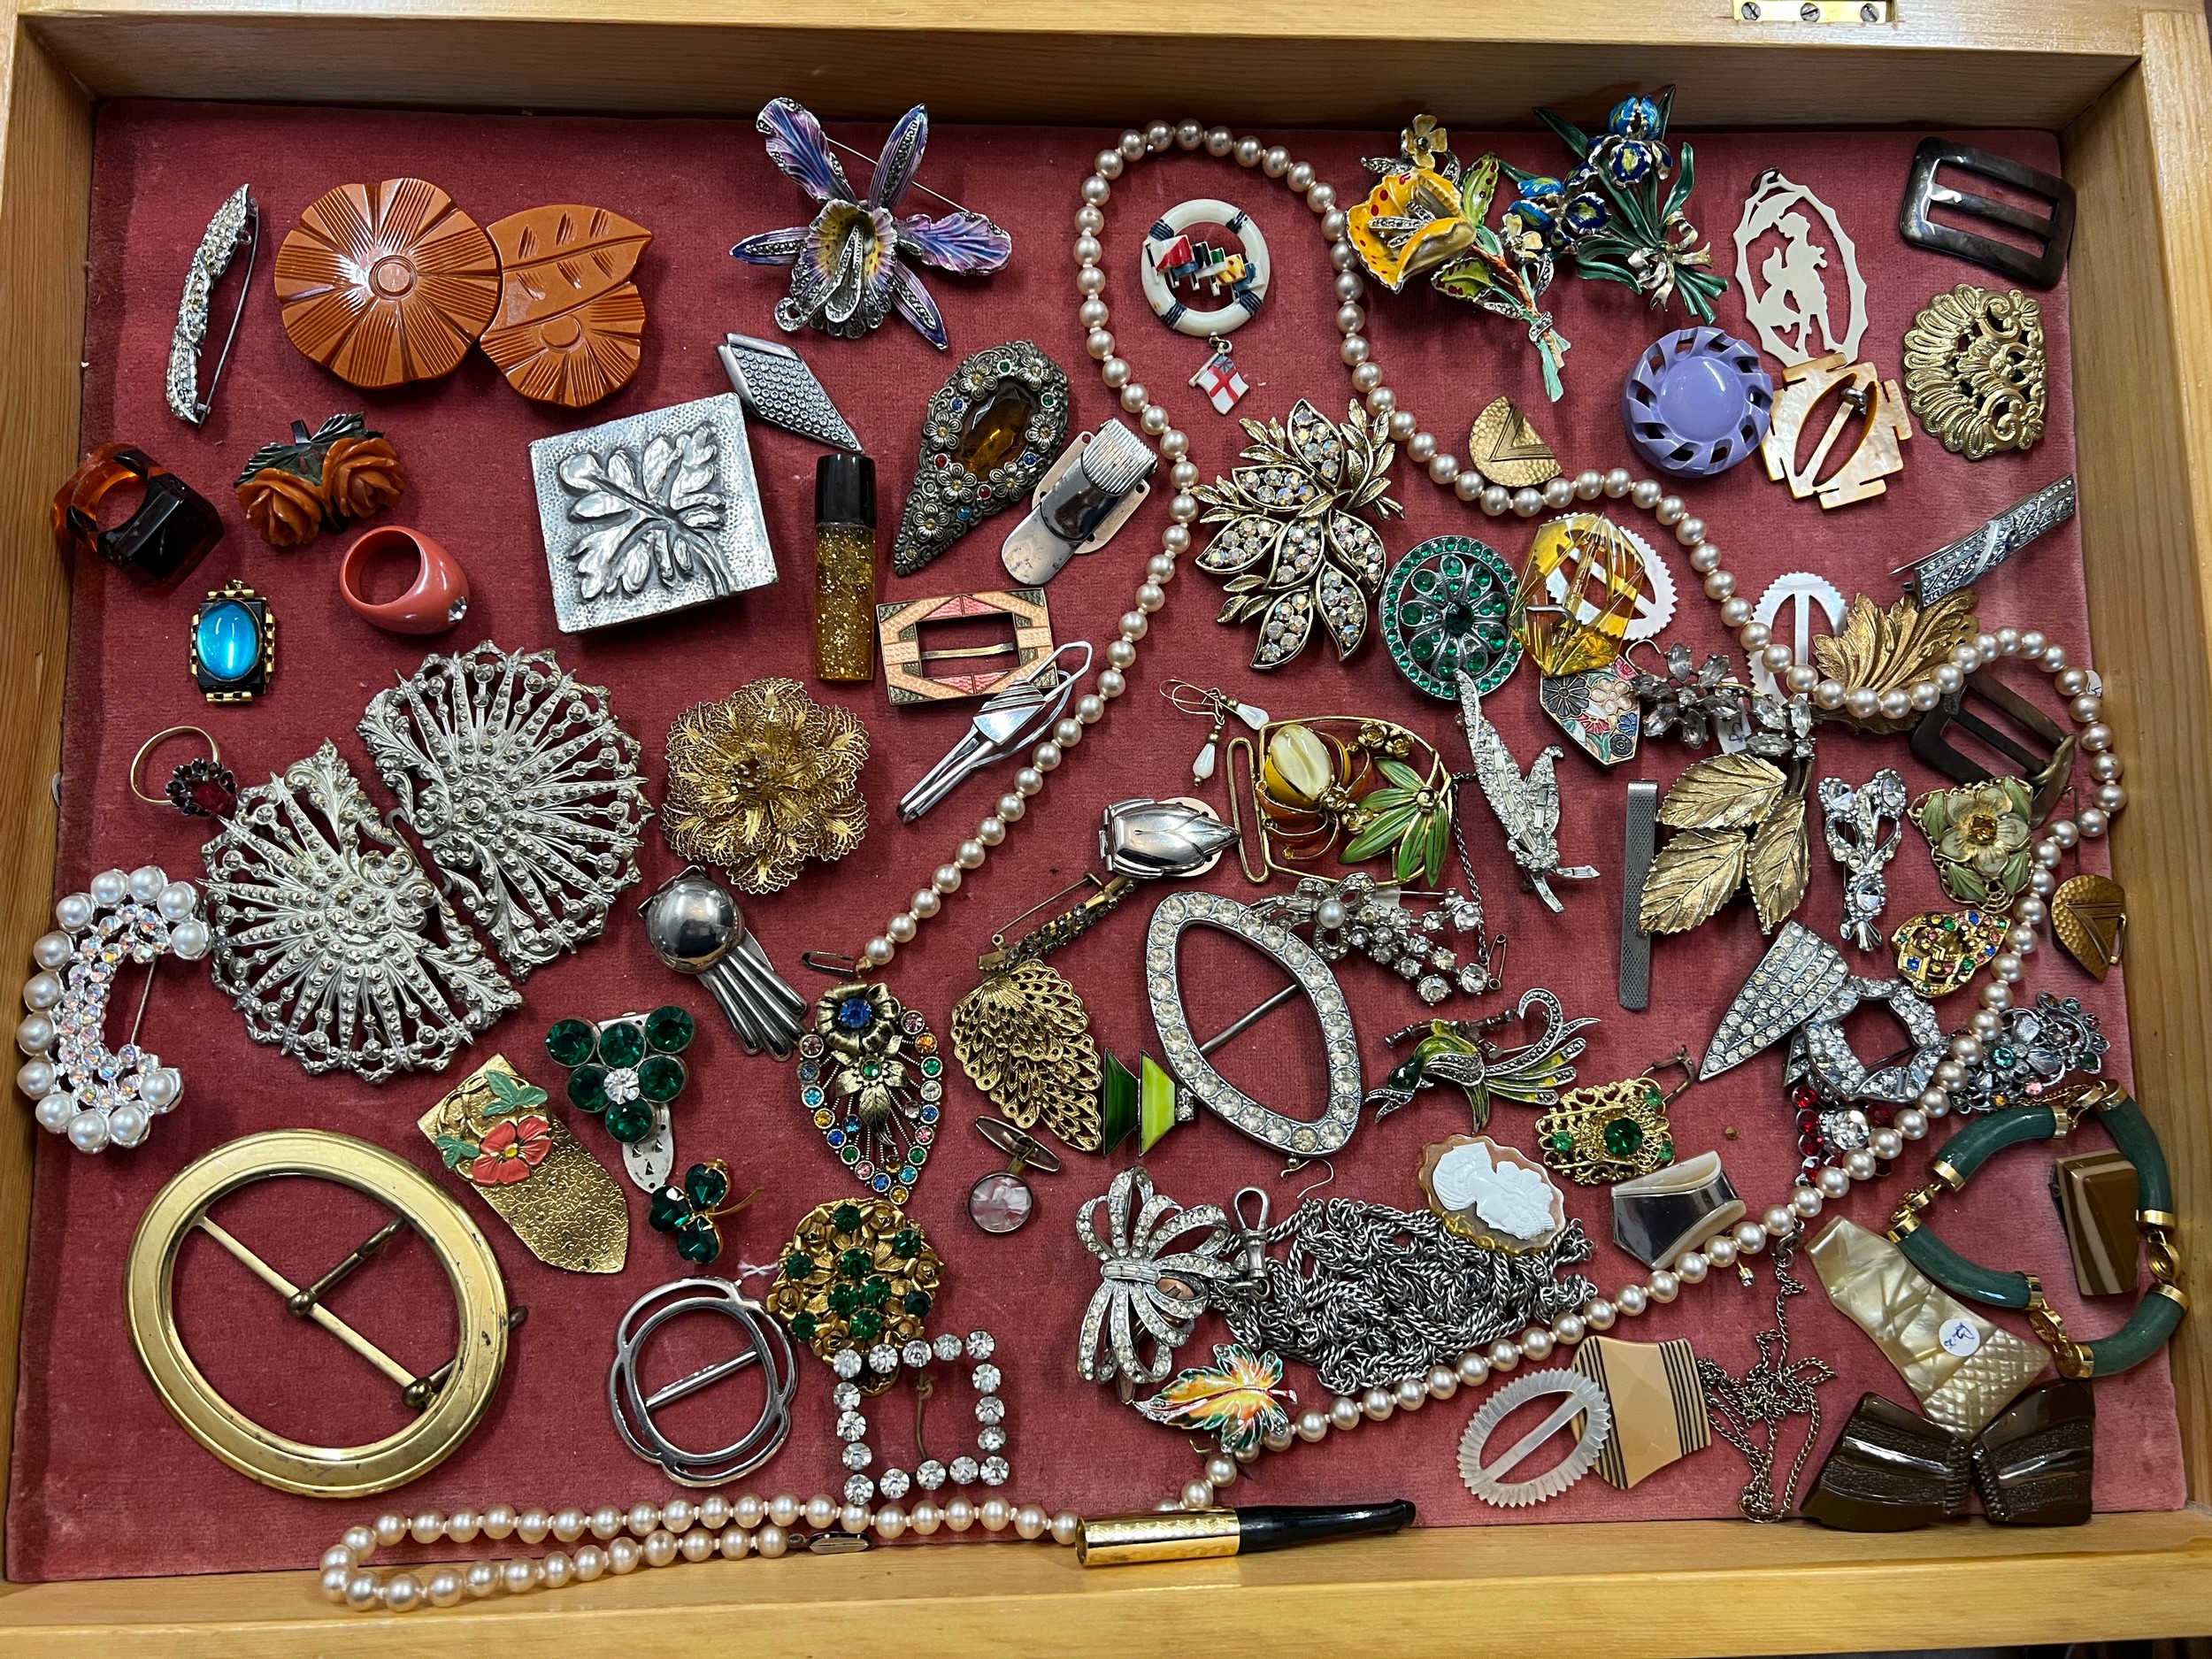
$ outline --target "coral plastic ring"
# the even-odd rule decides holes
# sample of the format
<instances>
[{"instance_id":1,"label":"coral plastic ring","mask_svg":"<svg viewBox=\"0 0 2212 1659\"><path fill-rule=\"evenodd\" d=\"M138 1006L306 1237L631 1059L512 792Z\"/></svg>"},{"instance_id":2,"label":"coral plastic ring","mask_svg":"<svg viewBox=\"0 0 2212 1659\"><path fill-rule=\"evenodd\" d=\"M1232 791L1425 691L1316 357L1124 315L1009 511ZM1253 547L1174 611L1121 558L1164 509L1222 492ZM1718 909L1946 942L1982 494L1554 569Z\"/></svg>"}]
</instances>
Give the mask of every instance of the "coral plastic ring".
<instances>
[{"instance_id":1,"label":"coral plastic ring","mask_svg":"<svg viewBox=\"0 0 2212 1659\"><path fill-rule=\"evenodd\" d=\"M339 584L345 601L357 613L376 626L394 633L423 635L444 633L458 624L466 613L471 593L468 577L459 564L436 541L404 526L387 525L370 529L354 541L347 549L340 569ZM413 552L419 565L412 584L398 597L381 603L370 601L361 590L361 578L373 559L388 551Z\"/></svg>"}]
</instances>

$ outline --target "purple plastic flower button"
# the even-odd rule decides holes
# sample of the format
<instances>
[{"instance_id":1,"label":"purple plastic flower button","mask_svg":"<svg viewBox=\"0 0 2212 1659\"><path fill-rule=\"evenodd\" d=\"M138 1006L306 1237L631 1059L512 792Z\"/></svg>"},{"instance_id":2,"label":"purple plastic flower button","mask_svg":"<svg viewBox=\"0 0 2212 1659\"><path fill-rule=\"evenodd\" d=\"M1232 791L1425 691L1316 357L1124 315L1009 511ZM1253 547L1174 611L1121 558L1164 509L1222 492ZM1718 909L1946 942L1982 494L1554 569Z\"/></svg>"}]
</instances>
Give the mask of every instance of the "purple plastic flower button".
<instances>
[{"instance_id":1,"label":"purple plastic flower button","mask_svg":"<svg viewBox=\"0 0 2212 1659\"><path fill-rule=\"evenodd\" d=\"M1679 330L1658 340L1640 356L1623 386L1622 413L1632 446L1647 464L1678 478L1713 478L1752 456L1769 431L1773 387L1755 349L1718 329L1708 326Z\"/></svg>"}]
</instances>

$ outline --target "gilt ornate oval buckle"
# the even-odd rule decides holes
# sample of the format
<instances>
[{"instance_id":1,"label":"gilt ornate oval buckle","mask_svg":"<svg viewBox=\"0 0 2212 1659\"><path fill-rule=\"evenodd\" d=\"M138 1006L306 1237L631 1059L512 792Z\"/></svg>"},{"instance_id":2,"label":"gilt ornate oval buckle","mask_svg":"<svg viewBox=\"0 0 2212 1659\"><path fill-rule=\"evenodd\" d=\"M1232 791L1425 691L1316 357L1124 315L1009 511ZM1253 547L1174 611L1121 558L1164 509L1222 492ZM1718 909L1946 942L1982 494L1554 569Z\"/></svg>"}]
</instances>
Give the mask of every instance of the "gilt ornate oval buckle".
<instances>
[{"instance_id":1,"label":"gilt ornate oval buckle","mask_svg":"<svg viewBox=\"0 0 2212 1659\"><path fill-rule=\"evenodd\" d=\"M192 1437L231 1468L277 1489L324 1498L355 1498L390 1490L429 1471L458 1447L487 1411L503 1371L511 1331L525 1310L510 1310L497 1261L486 1238L458 1204L411 1164L377 1146L329 1132L303 1129L267 1133L234 1141L186 1166L155 1198L139 1225L126 1263L127 1314L135 1348L158 1396ZM186 1348L175 1318L173 1271L179 1250L193 1230L204 1233L285 1300L288 1311L321 1325L399 1387L416 1420L389 1436L360 1446L326 1447L296 1441L256 1423L215 1390ZM395 1211L395 1217L364 1244L303 1289L294 1284L207 1214L225 1196L255 1182L287 1177L310 1177L353 1188ZM452 1356L426 1374L413 1373L325 1307L321 1298L395 1236L404 1225L420 1235L442 1267L457 1304L457 1342Z\"/></svg>"},{"instance_id":2,"label":"gilt ornate oval buckle","mask_svg":"<svg viewBox=\"0 0 2212 1659\"><path fill-rule=\"evenodd\" d=\"M1304 940L1233 900L1209 892L1171 894L1156 907L1148 932L1146 955L1148 989L1153 1017L1180 1086L1231 1125L1293 1157L1308 1159L1332 1155L1348 1141L1357 1124L1363 1087L1348 1005L1327 964ZM1313 1004L1327 1053L1328 1104L1319 1118L1303 1123L1263 1104L1227 1081L1205 1056L1266 1013L1300 994ZM1210 927L1240 938L1290 973L1293 984L1204 1043L1194 1038L1184 1005L1179 980L1179 948L1182 933L1190 926Z\"/></svg>"}]
</instances>

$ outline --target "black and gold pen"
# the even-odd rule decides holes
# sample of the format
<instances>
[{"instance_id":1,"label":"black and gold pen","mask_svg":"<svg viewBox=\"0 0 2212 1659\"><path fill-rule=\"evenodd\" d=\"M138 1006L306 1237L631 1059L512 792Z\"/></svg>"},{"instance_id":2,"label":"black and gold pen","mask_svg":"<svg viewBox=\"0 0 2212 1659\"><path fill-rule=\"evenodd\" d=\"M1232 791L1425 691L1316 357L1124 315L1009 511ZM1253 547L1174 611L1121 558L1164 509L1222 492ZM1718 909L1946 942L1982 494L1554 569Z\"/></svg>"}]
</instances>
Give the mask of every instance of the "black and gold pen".
<instances>
[{"instance_id":1,"label":"black and gold pen","mask_svg":"<svg viewBox=\"0 0 2212 1659\"><path fill-rule=\"evenodd\" d=\"M1413 1521L1415 1504L1401 1500L1369 1505L1333 1506L1257 1506L1193 1511L1159 1511L1085 1520L1077 1544L1078 1561L1086 1567L1233 1556L1346 1538L1394 1533Z\"/></svg>"}]
</instances>

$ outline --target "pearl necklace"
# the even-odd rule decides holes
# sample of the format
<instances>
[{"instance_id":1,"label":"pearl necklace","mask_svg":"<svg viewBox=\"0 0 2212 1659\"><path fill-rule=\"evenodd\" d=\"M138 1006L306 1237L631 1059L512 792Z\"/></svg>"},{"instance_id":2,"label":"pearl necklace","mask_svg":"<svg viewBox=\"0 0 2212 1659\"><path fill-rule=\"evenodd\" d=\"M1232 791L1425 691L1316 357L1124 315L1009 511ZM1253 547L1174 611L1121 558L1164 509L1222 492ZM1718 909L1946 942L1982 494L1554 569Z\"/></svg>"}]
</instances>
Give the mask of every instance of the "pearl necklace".
<instances>
[{"instance_id":1,"label":"pearl necklace","mask_svg":"<svg viewBox=\"0 0 2212 1659\"><path fill-rule=\"evenodd\" d=\"M1279 1452L1438 1401L1553 1353L1678 1296L1680 1290L1806 1226L1855 1182L1870 1182L1950 1110L1985 1041L1998 1034L2038 939L2060 857L2083 838L2100 838L2127 800L2119 782L2123 769L2092 678L2039 631L2001 627L1957 648L1951 659L1908 689L1881 693L1824 678L1756 621L1701 520L1658 482L1618 467L1510 492L1462 467L1394 397L1363 334L1365 286L1334 189L1286 149L1187 119L1125 131L1114 147L1100 152L1081 188L1074 254L1087 351L1148 433L1168 432L1165 415L1117 352L1100 265L1105 204L1127 165L1173 149L1204 150L1283 181L1315 213L1335 272L1340 355L1370 413L1388 416L1390 435L1437 485L1495 518L1509 511L1523 518L1601 498L1625 499L1671 530L1740 644L1794 694L1809 695L1819 708L1864 718L1930 710L1971 672L2007 657L2022 657L2043 669L2066 699L2099 785L2093 806L2049 824L2034 850L2037 870L1968 1030L1956 1036L1932 1087L1846 1161L1793 1187L1788 1200L1684 1252L1673 1263L1554 1321L1461 1355L1455 1364L1301 1412L1290 1429L1268 1438L1264 1449ZM1179 441L1171 525L1152 576L1188 548L1195 503L1187 493L1198 479ZM1181 1494L1186 1509L1211 1508L1257 1448L1238 1456L1215 1454ZM1173 509L1187 501L1194 510L1186 517Z\"/></svg>"},{"instance_id":2,"label":"pearl necklace","mask_svg":"<svg viewBox=\"0 0 2212 1659\"><path fill-rule=\"evenodd\" d=\"M421 1606L447 1607L502 1590L518 1594L683 1562L780 1556L808 1543L802 1524L821 1536L859 1538L872 1530L887 1543L910 1532L926 1537L944 1527L961 1534L979 1522L987 1533L1013 1530L1020 1539L1073 1547L1082 1529L1079 1516L997 1498L916 1503L910 1510L841 1504L824 1494L802 1502L794 1496L725 1498L718 1494L695 1502L680 1497L665 1502L548 1511L499 1504L482 1511L386 1513L373 1525L350 1527L320 1558L320 1587L326 1601L358 1610L409 1611ZM378 1573L367 1565L380 1548L514 1538L534 1546L550 1537L566 1545L588 1534L597 1541L540 1555L480 1559L466 1566Z\"/></svg>"}]
</instances>

